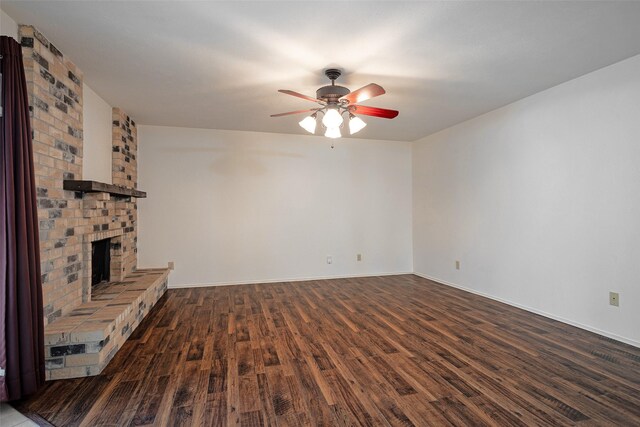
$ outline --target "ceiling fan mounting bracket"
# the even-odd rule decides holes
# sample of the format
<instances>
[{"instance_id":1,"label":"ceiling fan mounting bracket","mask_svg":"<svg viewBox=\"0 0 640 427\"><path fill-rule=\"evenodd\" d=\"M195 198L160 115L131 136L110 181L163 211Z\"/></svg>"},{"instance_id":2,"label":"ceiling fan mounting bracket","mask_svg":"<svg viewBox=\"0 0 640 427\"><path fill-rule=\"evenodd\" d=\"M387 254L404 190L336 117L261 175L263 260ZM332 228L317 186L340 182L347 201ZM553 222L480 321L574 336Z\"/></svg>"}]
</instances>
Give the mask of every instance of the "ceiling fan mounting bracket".
<instances>
[{"instance_id":1,"label":"ceiling fan mounting bracket","mask_svg":"<svg viewBox=\"0 0 640 427\"><path fill-rule=\"evenodd\" d=\"M325 75L331 80L333 84L336 79L340 77L342 73L340 69L330 68L325 70Z\"/></svg>"}]
</instances>

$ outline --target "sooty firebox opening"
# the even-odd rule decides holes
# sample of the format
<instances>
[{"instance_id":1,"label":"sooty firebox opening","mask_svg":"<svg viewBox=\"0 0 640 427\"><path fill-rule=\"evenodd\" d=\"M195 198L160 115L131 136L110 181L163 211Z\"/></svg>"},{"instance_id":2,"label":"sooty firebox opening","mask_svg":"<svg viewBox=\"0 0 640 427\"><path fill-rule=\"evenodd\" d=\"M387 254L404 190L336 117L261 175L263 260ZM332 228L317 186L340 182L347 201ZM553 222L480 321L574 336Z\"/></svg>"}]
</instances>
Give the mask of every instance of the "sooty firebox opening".
<instances>
[{"instance_id":1,"label":"sooty firebox opening","mask_svg":"<svg viewBox=\"0 0 640 427\"><path fill-rule=\"evenodd\" d=\"M110 278L110 239L104 239L102 240L92 242L92 263L91 261L92 270L91 285L94 286L104 282L108 282Z\"/></svg>"}]
</instances>

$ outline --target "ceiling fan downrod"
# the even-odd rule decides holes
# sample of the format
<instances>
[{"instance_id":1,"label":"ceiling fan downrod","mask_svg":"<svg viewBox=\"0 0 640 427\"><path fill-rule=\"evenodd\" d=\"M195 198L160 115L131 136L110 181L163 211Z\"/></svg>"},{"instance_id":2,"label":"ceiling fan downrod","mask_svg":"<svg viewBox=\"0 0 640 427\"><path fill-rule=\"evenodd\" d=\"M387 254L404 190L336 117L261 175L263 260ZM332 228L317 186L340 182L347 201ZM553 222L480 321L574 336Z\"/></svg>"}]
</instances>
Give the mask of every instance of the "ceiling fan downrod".
<instances>
[{"instance_id":1,"label":"ceiling fan downrod","mask_svg":"<svg viewBox=\"0 0 640 427\"><path fill-rule=\"evenodd\" d=\"M332 68L328 68L330 69L325 70L325 74L331 81L332 85L335 85L335 80L341 76L342 72L338 69Z\"/></svg>"}]
</instances>

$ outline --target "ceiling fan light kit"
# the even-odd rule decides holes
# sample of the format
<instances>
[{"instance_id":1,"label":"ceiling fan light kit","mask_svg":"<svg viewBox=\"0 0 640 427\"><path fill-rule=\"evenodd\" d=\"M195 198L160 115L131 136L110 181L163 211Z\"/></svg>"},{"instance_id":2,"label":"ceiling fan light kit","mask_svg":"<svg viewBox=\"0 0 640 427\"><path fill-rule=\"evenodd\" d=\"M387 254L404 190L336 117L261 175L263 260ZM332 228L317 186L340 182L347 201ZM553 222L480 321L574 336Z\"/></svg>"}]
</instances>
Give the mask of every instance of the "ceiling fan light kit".
<instances>
[{"instance_id":1,"label":"ceiling fan light kit","mask_svg":"<svg viewBox=\"0 0 640 427\"><path fill-rule=\"evenodd\" d=\"M344 114L348 114L349 134L353 135L364 128L366 124L357 114L390 119L394 118L398 115L398 111L357 105L358 103L383 94L385 90L379 85L372 83L352 92L346 87L335 85L335 80L341 75L341 71L337 69L327 69L324 74L331 80L331 84L320 88L316 92L316 99L290 90L279 90L279 92L321 104L320 108L293 111L285 113L274 114L270 117L279 117L288 115L312 112L312 114L299 122L300 126L308 132L314 134L318 123L318 112L322 113L321 125L325 128L325 137L332 138L338 138L342 136L340 129L344 124Z\"/></svg>"},{"instance_id":2,"label":"ceiling fan light kit","mask_svg":"<svg viewBox=\"0 0 640 427\"><path fill-rule=\"evenodd\" d=\"M308 116L301 121L299 123L300 126L308 132L313 134L314 133L315 133L317 123L316 121L317 113L315 113L310 116Z\"/></svg>"},{"instance_id":3,"label":"ceiling fan light kit","mask_svg":"<svg viewBox=\"0 0 640 427\"><path fill-rule=\"evenodd\" d=\"M350 113L349 126L350 134L354 134L363 129L367 124L360 118Z\"/></svg>"},{"instance_id":4,"label":"ceiling fan light kit","mask_svg":"<svg viewBox=\"0 0 640 427\"><path fill-rule=\"evenodd\" d=\"M332 139L339 138L341 137L340 127L329 127L331 128L327 128L325 132L325 137L332 138Z\"/></svg>"},{"instance_id":5,"label":"ceiling fan light kit","mask_svg":"<svg viewBox=\"0 0 640 427\"><path fill-rule=\"evenodd\" d=\"M322 121L323 125L327 128L332 128L341 126L344 120L342 116L337 107L328 106L326 111L324 114Z\"/></svg>"}]
</instances>

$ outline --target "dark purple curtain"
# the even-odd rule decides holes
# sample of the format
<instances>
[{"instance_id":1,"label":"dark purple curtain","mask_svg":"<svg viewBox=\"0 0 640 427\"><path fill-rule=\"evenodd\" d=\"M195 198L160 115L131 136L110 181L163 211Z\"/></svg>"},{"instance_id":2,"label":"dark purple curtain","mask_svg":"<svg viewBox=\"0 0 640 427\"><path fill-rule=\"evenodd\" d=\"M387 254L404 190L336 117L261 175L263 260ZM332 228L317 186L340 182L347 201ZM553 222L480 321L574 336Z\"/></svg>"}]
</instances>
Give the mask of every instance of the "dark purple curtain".
<instances>
[{"instance_id":1,"label":"dark purple curtain","mask_svg":"<svg viewBox=\"0 0 640 427\"><path fill-rule=\"evenodd\" d=\"M0 127L0 313L0 368L4 370L4 376L0 374L0 401L14 400L35 392L44 381L44 330L37 213L31 131L27 89L20 44L10 37L0 36L0 46L2 82L2 117Z\"/></svg>"}]
</instances>

